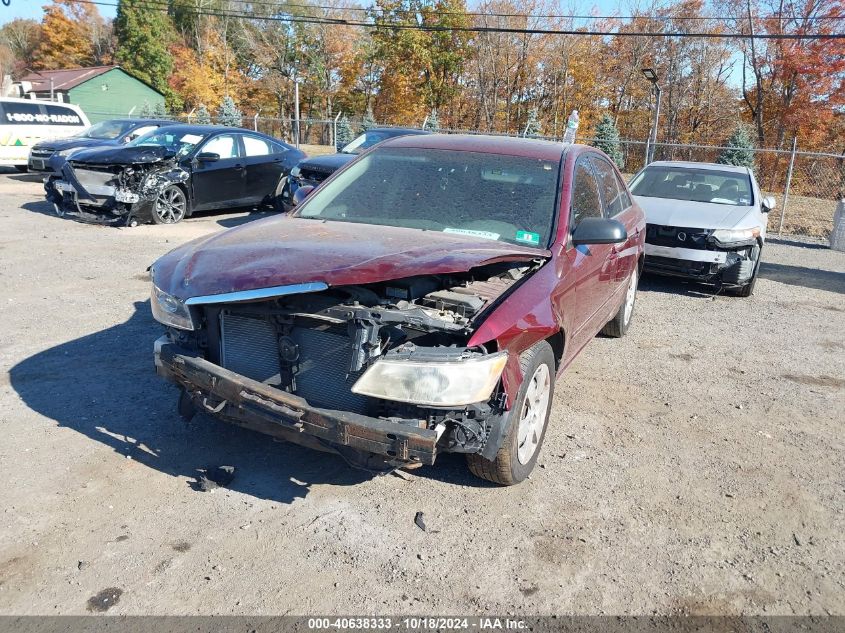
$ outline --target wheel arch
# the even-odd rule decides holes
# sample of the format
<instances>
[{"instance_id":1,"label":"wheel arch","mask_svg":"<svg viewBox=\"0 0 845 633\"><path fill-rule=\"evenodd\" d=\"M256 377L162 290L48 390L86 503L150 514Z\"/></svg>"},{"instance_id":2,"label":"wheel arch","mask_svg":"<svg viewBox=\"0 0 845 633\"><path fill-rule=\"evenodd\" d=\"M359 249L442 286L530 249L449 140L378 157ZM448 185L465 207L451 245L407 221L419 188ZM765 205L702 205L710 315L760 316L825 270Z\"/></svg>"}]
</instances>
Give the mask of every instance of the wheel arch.
<instances>
[{"instance_id":1,"label":"wheel arch","mask_svg":"<svg viewBox=\"0 0 845 633\"><path fill-rule=\"evenodd\" d=\"M556 372L560 372L563 363L566 341L565 332L561 329L545 339L547 343L551 346L555 359L555 368Z\"/></svg>"}]
</instances>

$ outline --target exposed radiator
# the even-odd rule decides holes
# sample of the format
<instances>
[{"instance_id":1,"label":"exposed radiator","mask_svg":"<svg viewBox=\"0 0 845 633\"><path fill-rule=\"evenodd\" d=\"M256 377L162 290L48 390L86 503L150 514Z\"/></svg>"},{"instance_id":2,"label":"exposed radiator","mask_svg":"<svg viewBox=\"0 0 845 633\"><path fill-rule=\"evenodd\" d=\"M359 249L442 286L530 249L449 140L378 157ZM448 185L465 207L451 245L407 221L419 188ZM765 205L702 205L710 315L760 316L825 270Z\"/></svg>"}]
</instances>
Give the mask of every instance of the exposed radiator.
<instances>
[{"instance_id":1,"label":"exposed radiator","mask_svg":"<svg viewBox=\"0 0 845 633\"><path fill-rule=\"evenodd\" d=\"M362 372L346 375L352 352L351 339L345 334L345 329L315 322L307 321L312 327L292 327L290 334L299 351L298 371L295 376L296 386L295 393L314 405L322 408L343 410L371 415L373 401L369 398L352 393L350 389ZM223 312L221 316L221 366L244 376L275 386L280 384L280 364L277 334L274 327L266 320Z\"/></svg>"},{"instance_id":2,"label":"exposed radiator","mask_svg":"<svg viewBox=\"0 0 845 633\"><path fill-rule=\"evenodd\" d=\"M296 393L310 402L325 408L351 411L367 414L371 399L352 393L351 388L362 372L347 375L348 368L352 353L351 339L344 333L339 333L336 329L320 325L321 329L298 327L292 328L291 337L297 344L300 353L299 370L296 376Z\"/></svg>"},{"instance_id":3,"label":"exposed radiator","mask_svg":"<svg viewBox=\"0 0 845 633\"><path fill-rule=\"evenodd\" d=\"M221 366L234 372L260 382L276 385L280 383L280 363L276 333L272 325L266 320L245 317L223 313L221 320Z\"/></svg>"}]
</instances>

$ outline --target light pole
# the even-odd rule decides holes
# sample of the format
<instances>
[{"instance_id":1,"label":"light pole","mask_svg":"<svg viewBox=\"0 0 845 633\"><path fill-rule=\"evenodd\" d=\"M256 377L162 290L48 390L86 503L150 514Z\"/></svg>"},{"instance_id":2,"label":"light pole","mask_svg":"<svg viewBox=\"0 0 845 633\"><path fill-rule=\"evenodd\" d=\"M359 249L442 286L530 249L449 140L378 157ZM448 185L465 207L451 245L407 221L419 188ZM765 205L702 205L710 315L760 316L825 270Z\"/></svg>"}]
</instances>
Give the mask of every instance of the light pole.
<instances>
[{"instance_id":1,"label":"light pole","mask_svg":"<svg viewBox=\"0 0 845 633\"><path fill-rule=\"evenodd\" d=\"M295 76L294 83L294 97L295 105L294 103L295 121L295 147L299 150L300 144L300 114L299 91L299 78Z\"/></svg>"},{"instance_id":2,"label":"light pole","mask_svg":"<svg viewBox=\"0 0 845 633\"><path fill-rule=\"evenodd\" d=\"M661 101L661 90L658 84L658 77L654 69L645 67L642 71L643 76L652 84L656 102L651 130L646 148L646 166L652 162L656 143L659 118Z\"/></svg>"}]
</instances>

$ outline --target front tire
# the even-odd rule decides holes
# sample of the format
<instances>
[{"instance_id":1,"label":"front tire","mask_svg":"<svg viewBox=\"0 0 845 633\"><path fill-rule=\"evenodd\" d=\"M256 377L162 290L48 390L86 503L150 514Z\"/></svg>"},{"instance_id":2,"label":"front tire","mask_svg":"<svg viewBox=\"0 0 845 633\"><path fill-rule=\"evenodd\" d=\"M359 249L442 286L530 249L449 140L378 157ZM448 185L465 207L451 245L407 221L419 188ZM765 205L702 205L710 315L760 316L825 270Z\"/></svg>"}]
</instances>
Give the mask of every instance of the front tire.
<instances>
[{"instance_id":1,"label":"front tire","mask_svg":"<svg viewBox=\"0 0 845 633\"><path fill-rule=\"evenodd\" d=\"M754 271L750 280L746 285L731 290L730 293L734 296L747 298L753 295L757 280L762 258L762 246L760 246L757 255Z\"/></svg>"},{"instance_id":2,"label":"front tire","mask_svg":"<svg viewBox=\"0 0 845 633\"><path fill-rule=\"evenodd\" d=\"M524 378L513 407L509 413L507 434L494 460L490 461L478 454L467 454L468 469L478 477L502 485L514 485L526 479L535 467L545 435L554 391L555 371L555 359L551 346L545 341L541 341L530 348L520 356L520 365Z\"/></svg>"},{"instance_id":3,"label":"front tire","mask_svg":"<svg viewBox=\"0 0 845 633\"><path fill-rule=\"evenodd\" d=\"M14 166L17 171L21 173L28 173L29 170L28 165L16 165Z\"/></svg>"},{"instance_id":4,"label":"front tire","mask_svg":"<svg viewBox=\"0 0 845 633\"><path fill-rule=\"evenodd\" d=\"M612 320L607 323L601 331L604 335L616 338L620 338L626 334L631 323L634 309L639 278L639 267L635 266L630 277L624 300L618 311Z\"/></svg>"},{"instance_id":5,"label":"front tire","mask_svg":"<svg viewBox=\"0 0 845 633\"><path fill-rule=\"evenodd\" d=\"M155 224L174 224L180 222L188 213L188 201L184 190L177 185L170 185L160 192L153 204L152 213L152 218Z\"/></svg>"}]
</instances>

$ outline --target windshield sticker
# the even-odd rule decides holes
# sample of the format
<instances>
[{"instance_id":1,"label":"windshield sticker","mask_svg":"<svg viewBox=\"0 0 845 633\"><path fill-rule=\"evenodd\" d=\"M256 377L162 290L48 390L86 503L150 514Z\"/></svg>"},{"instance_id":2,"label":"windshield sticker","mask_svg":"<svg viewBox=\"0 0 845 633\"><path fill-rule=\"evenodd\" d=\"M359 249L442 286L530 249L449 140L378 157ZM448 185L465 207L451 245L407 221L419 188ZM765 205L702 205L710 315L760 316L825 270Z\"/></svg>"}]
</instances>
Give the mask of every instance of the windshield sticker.
<instances>
[{"instance_id":1,"label":"windshield sticker","mask_svg":"<svg viewBox=\"0 0 845 633\"><path fill-rule=\"evenodd\" d=\"M540 234L538 233L531 232L520 230L516 232L515 240L533 245L539 245L540 241Z\"/></svg>"},{"instance_id":2,"label":"windshield sticker","mask_svg":"<svg viewBox=\"0 0 845 633\"><path fill-rule=\"evenodd\" d=\"M483 238L485 239L498 240L501 234L486 231L452 228L446 228L442 231L445 233L456 234Z\"/></svg>"},{"instance_id":3,"label":"windshield sticker","mask_svg":"<svg viewBox=\"0 0 845 633\"><path fill-rule=\"evenodd\" d=\"M191 134L186 134L179 140L184 143L195 144L200 141L203 137L201 135Z\"/></svg>"}]
</instances>

